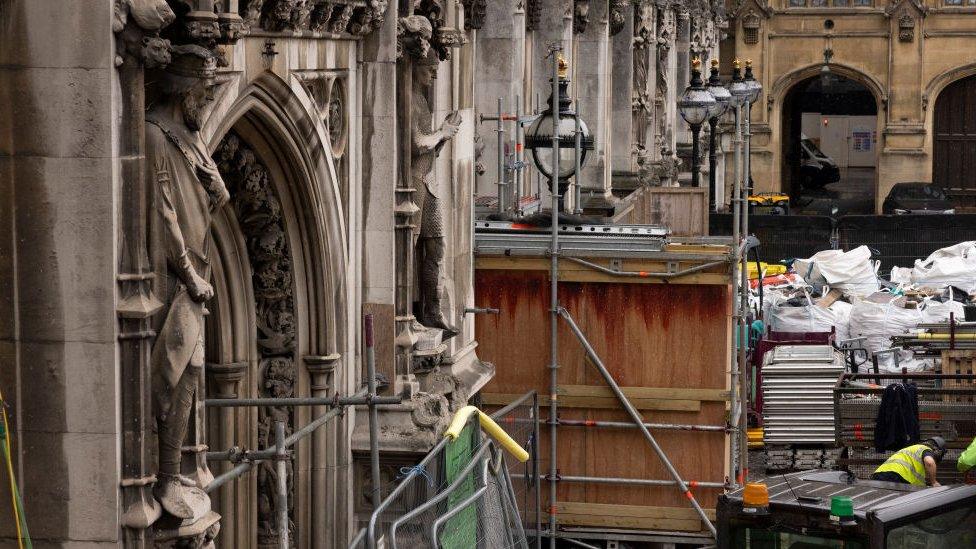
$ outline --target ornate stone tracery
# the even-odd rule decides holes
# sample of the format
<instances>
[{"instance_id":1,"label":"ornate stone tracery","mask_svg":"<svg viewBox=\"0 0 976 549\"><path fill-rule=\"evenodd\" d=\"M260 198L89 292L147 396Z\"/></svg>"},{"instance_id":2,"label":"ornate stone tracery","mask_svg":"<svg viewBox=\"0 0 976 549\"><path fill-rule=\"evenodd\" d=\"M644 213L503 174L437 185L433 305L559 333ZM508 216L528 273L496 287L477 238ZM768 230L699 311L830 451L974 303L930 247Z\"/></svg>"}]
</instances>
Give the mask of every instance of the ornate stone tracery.
<instances>
[{"instance_id":1,"label":"ornate stone tracery","mask_svg":"<svg viewBox=\"0 0 976 549\"><path fill-rule=\"evenodd\" d=\"M258 389L261 397L295 397L296 371L295 342L297 330L294 307L293 268L281 203L274 189L268 170L255 153L237 134L231 132L222 141L213 156L231 194L231 203L244 237L251 265L258 349L260 356ZM287 504L293 521L294 508L292 478L289 472L289 497L287 502L277 501L276 490L277 477L272 465L262 464L258 469L258 541L260 546L275 546L277 539L275 524L275 510ZM259 410L258 447L266 448L273 444L275 421L286 422L286 435L294 430L294 413L290 407L267 407Z\"/></svg>"},{"instance_id":2,"label":"ornate stone tracery","mask_svg":"<svg viewBox=\"0 0 976 549\"><path fill-rule=\"evenodd\" d=\"M477 30L483 27L487 13L487 6L488 0L460 0L465 10L465 30Z\"/></svg>"},{"instance_id":3,"label":"ornate stone tracery","mask_svg":"<svg viewBox=\"0 0 976 549\"><path fill-rule=\"evenodd\" d=\"M369 0L365 2L350 0L242 0L239 10L245 27L249 29L259 28L270 32L301 32L305 31L364 36L382 26L388 6L388 0Z\"/></svg>"},{"instance_id":4,"label":"ornate stone tracery","mask_svg":"<svg viewBox=\"0 0 976 549\"><path fill-rule=\"evenodd\" d=\"M542 0L525 0L525 12L526 30L531 31L537 30L541 27L542 11Z\"/></svg>"},{"instance_id":5,"label":"ornate stone tracery","mask_svg":"<svg viewBox=\"0 0 976 549\"><path fill-rule=\"evenodd\" d=\"M631 4L630 0L610 0L608 20L609 33L612 37L622 31L625 27L627 18L631 15ZM634 10L638 9L635 4Z\"/></svg>"},{"instance_id":6,"label":"ornate stone tracery","mask_svg":"<svg viewBox=\"0 0 976 549\"><path fill-rule=\"evenodd\" d=\"M653 106L649 91L649 62L654 48L653 9L653 5L648 2L642 2L635 6L633 40L633 83L632 106L633 119L632 124L633 131L632 146L632 152L638 172L643 177L649 158L647 143L647 138Z\"/></svg>"},{"instance_id":7,"label":"ornate stone tracery","mask_svg":"<svg viewBox=\"0 0 976 549\"><path fill-rule=\"evenodd\" d=\"M580 34L585 32L589 22L589 0L573 0L573 29L574 33Z\"/></svg>"}]
</instances>

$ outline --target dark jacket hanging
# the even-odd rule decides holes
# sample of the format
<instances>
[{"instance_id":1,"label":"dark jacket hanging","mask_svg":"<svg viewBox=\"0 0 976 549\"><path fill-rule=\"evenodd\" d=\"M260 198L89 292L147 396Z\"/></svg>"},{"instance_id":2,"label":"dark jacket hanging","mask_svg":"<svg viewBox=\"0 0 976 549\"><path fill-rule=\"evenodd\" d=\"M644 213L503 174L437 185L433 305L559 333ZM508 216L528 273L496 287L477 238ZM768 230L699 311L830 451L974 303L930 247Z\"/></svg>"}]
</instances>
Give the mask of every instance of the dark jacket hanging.
<instances>
[{"instance_id":1,"label":"dark jacket hanging","mask_svg":"<svg viewBox=\"0 0 976 549\"><path fill-rule=\"evenodd\" d=\"M893 383L885 388L879 409L875 429L875 447L877 452L896 451L912 444L918 443L920 439L920 429L918 415L917 387L913 384Z\"/></svg>"}]
</instances>

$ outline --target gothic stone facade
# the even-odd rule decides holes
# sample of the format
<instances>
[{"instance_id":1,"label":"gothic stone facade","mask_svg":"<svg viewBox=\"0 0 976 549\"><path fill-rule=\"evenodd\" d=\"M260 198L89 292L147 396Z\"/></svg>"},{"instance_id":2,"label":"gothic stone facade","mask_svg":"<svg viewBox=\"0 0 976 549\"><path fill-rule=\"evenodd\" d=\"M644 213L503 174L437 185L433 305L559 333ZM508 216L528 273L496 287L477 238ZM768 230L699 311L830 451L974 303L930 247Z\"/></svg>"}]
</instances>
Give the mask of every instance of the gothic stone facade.
<instances>
[{"instance_id":1,"label":"gothic stone facade","mask_svg":"<svg viewBox=\"0 0 976 549\"><path fill-rule=\"evenodd\" d=\"M676 184L678 146L689 138L674 109L692 55L715 56L725 23L723 6L707 2L399 0L83 0L57 3L11 0L0 3L0 214L0 381L12 426L16 468L35 541L50 547L205 545L214 536L221 547L264 547L276 543L273 513L287 505L292 537L297 547L342 547L368 509L369 477L360 466L366 446L364 414L352 410L299 445L290 464L288 498L274 496L275 470L265 466L210 493L211 517L181 538L173 538L172 515L160 508L158 425L152 397L162 394L151 367L175 297L164 282L169 273L193 291L203 356L178 357L203 372L187 389L180 471L202 488L230 465L206 460L207 450L265 447L278 420L291 432L324 410L304 408L204 408L202 398L349 395L362 386L362 316L373 314L383 393L404 396L404 404L383 412L384 482L436 440L449 416L491 378L494 366L478 361L472 307L471 194L491 186L490 164L490 129L479 125L479 114L495 111L497 98L521 98L524 113L549 94L546 44L559 40L573 67L573 95L595 131L598 150L584 175L585 198L602 208L618 180ZM181 171L188 161L187 188L227 189L203 219L176 212L184 234L206 234L205 263L191 263L200 281L159 240L169 196L159 189L173 175L154 159L165 149ZM425 231L418 180L440 200L436 232ZM416 260L437 251L436 285L417 280ZM169 78L204 78L207 93L188 93ZM418 135L434 136L436 153L417 152ZM0 520L0 545L12 543L14 524ZM0 486L0 517L10 515L6 483Z\"/></svg>"},{"instance_id":2,"label":"gothic stone facade","mask_svg":"<svg viewBox=\"0 0 976 549\"><path fill-rule=\"evenodd\" d=\"M832 50L831 71L862 84L873 95L878 106L875 205L879 212L884 199L895 182L932 181L936 106L941 93L954 82L976 74L970 53L976 41L976 7L971 2L951 0L769 0L740 0L730 6L735 57L751 58L765 88L763 100L753 108L752 170L757 192L780 190L784 177L783 116L784 100L795 84L820 73L826 46ZM730 60L734 48L727 48Z\"/></svg>"}]
</instances>

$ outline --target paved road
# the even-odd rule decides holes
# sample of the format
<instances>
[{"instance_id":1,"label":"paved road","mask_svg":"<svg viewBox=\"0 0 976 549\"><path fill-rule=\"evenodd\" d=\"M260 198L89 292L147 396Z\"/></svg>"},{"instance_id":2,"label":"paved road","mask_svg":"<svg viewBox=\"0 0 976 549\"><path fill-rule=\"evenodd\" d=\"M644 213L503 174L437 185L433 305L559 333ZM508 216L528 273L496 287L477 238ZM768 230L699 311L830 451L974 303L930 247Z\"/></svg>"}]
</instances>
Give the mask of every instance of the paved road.
<instances>
[{"instance_id":1,"label":"paved road","mask_svg":"<svg viewBox=\"0 0 976 549\"><path fill-rule=\"evenodd\" d=\"M829 215L835 206L839 209L838 215L849 214L869 214L874 213L875 168L847 168L841 170L841 177L840 181L828 185L822 189L805 191L798 199L794 201L793 213L799 215Z\"/></svg>"}]
</instances>

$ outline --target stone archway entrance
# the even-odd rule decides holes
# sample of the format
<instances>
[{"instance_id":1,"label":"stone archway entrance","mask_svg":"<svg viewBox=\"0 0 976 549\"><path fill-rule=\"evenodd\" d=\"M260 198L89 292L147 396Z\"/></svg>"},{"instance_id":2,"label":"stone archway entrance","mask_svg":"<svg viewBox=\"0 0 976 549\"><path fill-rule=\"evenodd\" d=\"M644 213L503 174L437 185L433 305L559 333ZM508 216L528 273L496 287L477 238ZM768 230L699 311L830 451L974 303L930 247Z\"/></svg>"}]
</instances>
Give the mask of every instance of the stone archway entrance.
<instances>
[{"instance_id":1,"label":"stone archway entrance","mask_svg":"<svg viewBox=\"0 0 976 549\"><path fill-rule=\"evenodd\" d=\"M207 360L206 393L211 397L263 397L328 396L337 390L340 380L338 344L342 331L343 308L335 291L343 274L333 241L324 229L336 216L327 202L314 194L320 187L315 178L330 177L307 159L312 155L290 138L284 118L259 105L242 114L213 146L213 157L230 193L230 201L215 217L212 232L214 238L213 283L215 292L206 321ZM343 530L345 475L343 434L349 427L335 422L318 430L308 443L297 446L288 468L288 499L281 502L276 494L277 477L273 464L258 464L252 472L210 494L223 521L218 546L257 549L278 546L276 511L286 505L292 523L290 538L303 547L313 538L330 546ZM287 436L325 410L287 407L209 409L205 439L211 450L267 448L273 444L275 421L285 421ZM210 463L215 475L231 468L227 462Z\"/></svg>"},{"instance_id":2,"label":"stone archway entrance","mask_svg":"<svg viewBox=\"0 0 976 549\"><path fill-rule=\"evenodd\" d=\"M878 163L878 104L871 90L854 79L828 71L796 82L784 96L781 130L782 189L791 196L794 213L829 214L835 207L842 213L873 213Z\"/></svg>"},{"instance_id":3,"label":"stone archway entrance","mask_svg":"<svg viewBox=\"0 0 976 549\"><path fill-rule=\"evenodd\" d=\"M953 82L944 88L937 98L934 115L933 172L932 182L936 185L947 189L957 205L976 206L976 107L973 102L976 97L976 74Z\"/></svg>"}]
</instances>

